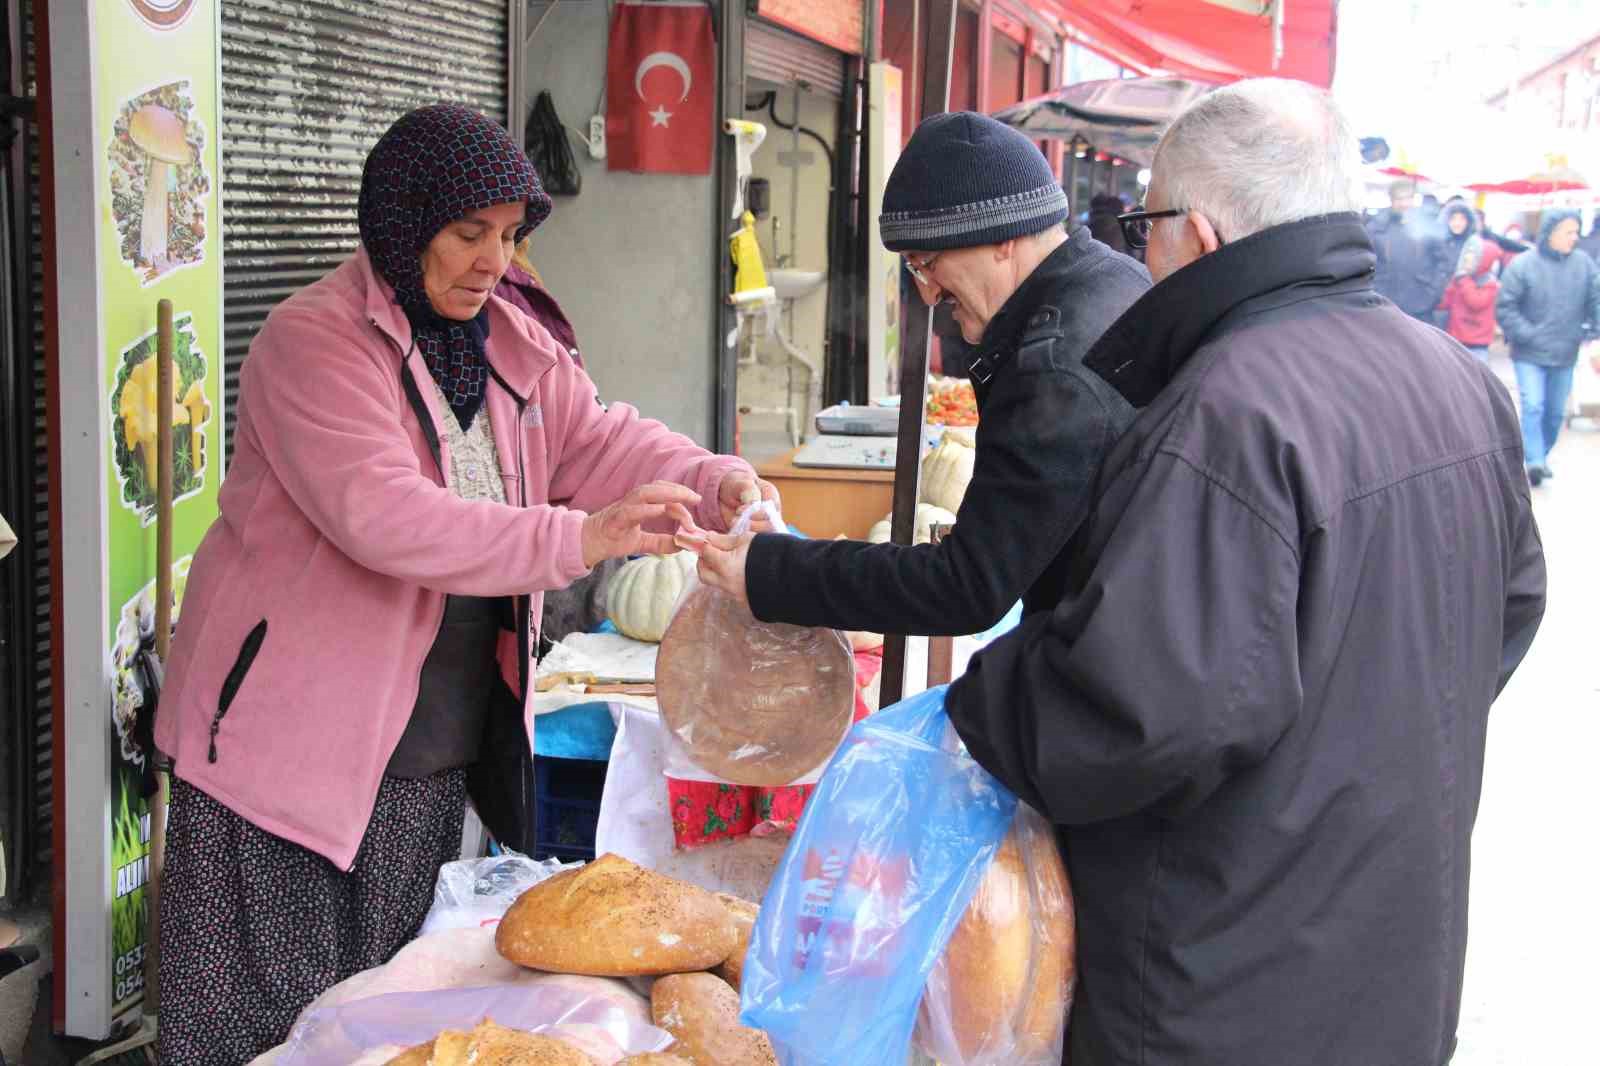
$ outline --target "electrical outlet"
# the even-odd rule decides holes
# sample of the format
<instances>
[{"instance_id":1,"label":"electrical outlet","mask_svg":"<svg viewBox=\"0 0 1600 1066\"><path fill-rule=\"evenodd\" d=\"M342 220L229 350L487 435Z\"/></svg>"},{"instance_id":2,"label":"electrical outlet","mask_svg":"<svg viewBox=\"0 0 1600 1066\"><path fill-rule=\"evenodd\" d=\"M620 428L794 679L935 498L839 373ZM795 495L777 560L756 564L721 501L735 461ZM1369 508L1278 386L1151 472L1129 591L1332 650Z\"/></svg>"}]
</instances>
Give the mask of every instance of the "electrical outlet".
<instances>
[{"instance_id":1,"label":"electrical outlet","mask_svg":"<svg viewBox=\"0 0 1600 1066\"><path fill-rule=\"evenodd\" d=\"M602 115L595 115L589 119L589 137L588 146L591 157L596 160L604 159L606 155L606 118Z\"/></svg>"}]
</instances>

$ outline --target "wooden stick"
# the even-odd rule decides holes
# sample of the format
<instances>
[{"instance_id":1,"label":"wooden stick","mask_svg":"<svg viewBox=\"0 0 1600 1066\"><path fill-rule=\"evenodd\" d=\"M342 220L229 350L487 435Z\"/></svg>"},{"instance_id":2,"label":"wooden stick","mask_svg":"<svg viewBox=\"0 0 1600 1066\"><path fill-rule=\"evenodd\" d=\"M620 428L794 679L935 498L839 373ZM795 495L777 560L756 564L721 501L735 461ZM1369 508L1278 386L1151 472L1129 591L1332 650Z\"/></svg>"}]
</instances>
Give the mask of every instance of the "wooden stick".
<instances>
[{"instance_id":1,"label":"wooden stick","mask_svg":"<svg viewBox=\"0 0 1600 1066\"><path fill-rule=\"evenodd\" d=\"M173 550L174 464L173 419L175 394L173 356L174 342L173 309L171 301L164 298L157 303L157 443L158 465L157 508L156 651L164 669L169 656L173 603ZM169 782L167 774L157 772L157 793L149 799L148 812L150 820L149 871L146 885L147 919L142 1013L152 1024L159 1014L160 932L160 888L164 865L164 849ZM154 760L157 754L150 750L145 757Z\"/></svg>"},{"instance_id":2,"label":"wooden stick","mask_svg":"<svg viewBox=\"0 0 1600 1066\"><path fill-rule=\"evenodd\" d=\"M155 641L157 653L164 665L168 657L171 630L172 600L174 461L173 436L174 381L173 355L174 339L172 302L163 298L157 306L157 518L156 607Z\"/></svg>"}]
</instances>

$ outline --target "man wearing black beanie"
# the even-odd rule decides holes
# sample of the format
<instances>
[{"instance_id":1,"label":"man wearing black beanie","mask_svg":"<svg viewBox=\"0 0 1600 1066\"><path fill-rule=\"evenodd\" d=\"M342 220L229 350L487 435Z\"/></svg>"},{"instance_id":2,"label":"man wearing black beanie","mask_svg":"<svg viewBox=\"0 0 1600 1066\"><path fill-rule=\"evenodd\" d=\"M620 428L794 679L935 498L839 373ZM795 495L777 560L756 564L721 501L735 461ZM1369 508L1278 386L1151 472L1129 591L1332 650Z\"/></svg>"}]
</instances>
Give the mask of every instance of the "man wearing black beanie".
<instances>
[{"instance_id":1,"label":"man wearing black beanie","mask_svg":"<svg viewBox=\"0 0 1600 1066\"><path fill-rule=\"evenodd\" d=\"M983 115L961 112L930 117L916 130L886 184L880 230L885 247L900 254L926 304L949 304L965 341L974 346L961 360L974 385L980 412L974 472L952 534L935 546L812 541L779 535L685 537L682 544L700 552L702 579L744 600L763 621L915 635L966 635L988 630L1021 598L1025 614L1055 604L1064 590L1067 543L1083 519L1103 457L1133 418L1134 408L1081 362L1086 349L1151 285L1142 265L1096 241L1082 226L1067 233L1068 199L1037 146L1021 133Z\"/></svg>"}]
</instances>

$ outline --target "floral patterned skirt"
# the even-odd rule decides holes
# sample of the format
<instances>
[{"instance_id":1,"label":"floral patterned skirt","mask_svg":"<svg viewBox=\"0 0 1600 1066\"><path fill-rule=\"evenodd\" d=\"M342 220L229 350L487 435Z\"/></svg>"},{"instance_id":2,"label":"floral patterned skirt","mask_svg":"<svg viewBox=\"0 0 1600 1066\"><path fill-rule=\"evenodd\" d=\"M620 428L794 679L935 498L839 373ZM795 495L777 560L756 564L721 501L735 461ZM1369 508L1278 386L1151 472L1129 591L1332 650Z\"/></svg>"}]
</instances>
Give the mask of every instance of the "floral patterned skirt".
<instances>
[{"instance_id":1,"label":"floral patterned skirt","mask_svg":"<svg viewBox=\"0 0 1600 1066\"><path fill-rule=\"evenodd\" d=\"M383 778L373 814L351 871L342 871L320 855L266 832L179 778L172 781L161 911L161 992L158 1056L164 1066L229 1066L246 1063L285 1040L299 1012L326 989L359 972L384 963L415 936L432 903L438 868L460 854L466 796L465 771L457 769L419 779Z\"/></svg>"}]
</instances>

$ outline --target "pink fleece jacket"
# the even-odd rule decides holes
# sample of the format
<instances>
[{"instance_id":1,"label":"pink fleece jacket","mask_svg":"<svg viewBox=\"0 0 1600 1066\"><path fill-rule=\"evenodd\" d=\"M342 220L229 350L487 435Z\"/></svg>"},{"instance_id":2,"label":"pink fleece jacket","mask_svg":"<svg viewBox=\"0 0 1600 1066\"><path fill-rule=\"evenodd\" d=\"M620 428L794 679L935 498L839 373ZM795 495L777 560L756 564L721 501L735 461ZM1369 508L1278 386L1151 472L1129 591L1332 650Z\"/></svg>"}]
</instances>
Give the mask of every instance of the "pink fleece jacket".
<instances>
[{"instance_id":1,"label":"pink fleece jacket","mask_svg":"<svg viewBox=\"0 0 1600 1066\"><path fill-rule=\"evenodd\" d=\"M421 667L441 624L446 594L529 596L530 626L538 624L542 590L563 587L586 573L579 540L583 518L642 484L661 479L687 485L702 495L697 522L722 529L717 490L726 473L750 470L742 460L714 455L623 404L602 407L592 382L540 325L492 297L488 357L494 372L483 408L492 423L509 505L459 499L447 487L450 456L439 470L428 443L446 417L403 315L361 251L332 273L279 305L256 338L242 372L234 453L220 495L220 513L194 558L156 726L157 745L174 758L176 774L262 828L350 868L369 821L382 775L415 703ZM432 424L425 427L408 399L402 369L407 363Z\"/></svg>"}]
</instances>

